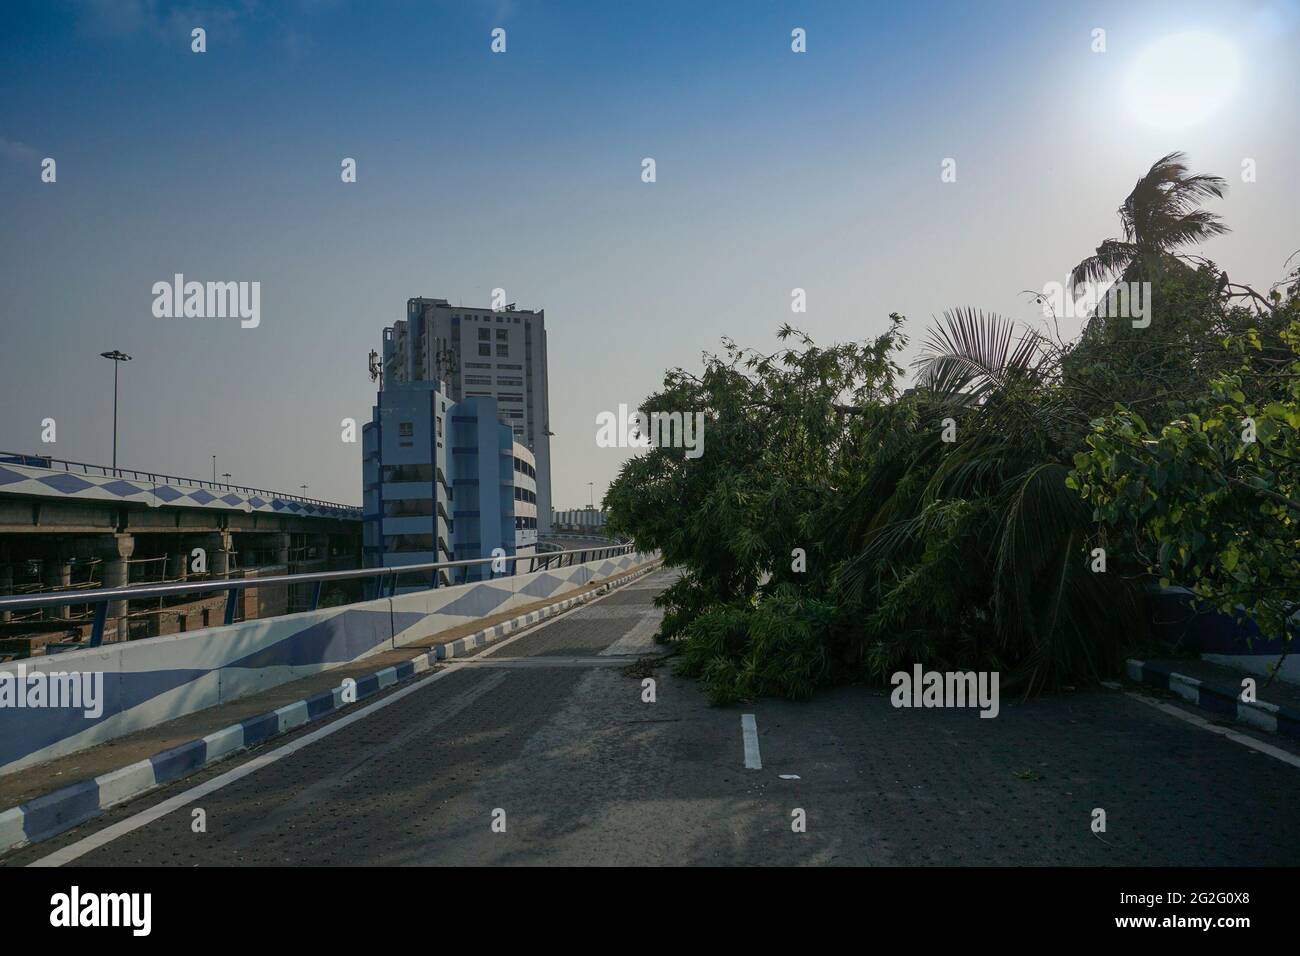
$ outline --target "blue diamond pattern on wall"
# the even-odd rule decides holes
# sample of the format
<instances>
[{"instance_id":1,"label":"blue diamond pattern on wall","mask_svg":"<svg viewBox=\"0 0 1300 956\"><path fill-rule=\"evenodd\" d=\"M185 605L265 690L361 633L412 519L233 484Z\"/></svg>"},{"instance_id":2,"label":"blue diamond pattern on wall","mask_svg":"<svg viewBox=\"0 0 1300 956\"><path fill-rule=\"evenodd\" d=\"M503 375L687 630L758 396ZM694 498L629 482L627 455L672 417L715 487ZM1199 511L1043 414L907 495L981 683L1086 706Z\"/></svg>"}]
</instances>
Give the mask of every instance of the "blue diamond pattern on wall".
<instances>
[{"instance_id":1,"label":"blue diamond pattern on wall","mask_svg":"<svg viewBox=\"0 0 1300 956\"><path fill-rule=\"evenodd\" d=\"M37 479L40 483L66 494L71 494L92 487L92 483L83 480L73 475L65 473Z\"/></svg>"},{"instance_id":2,"label":"blue diamond pattern on wall","mask_svg":"<svg viewBox=\"0 0 1300 956\"><path fill-rule=\"evenodd\" d=\"M190 493L189 497L193 500L198 502L201 504L206 504L216 499L215 496L202 489L195 492Z\"/></svg>"},{"instance_id":3,"label":"blue diamond pattern on wall","mask_svg":"<svg viewBox=\"0 0 1300 956\"><path fill-rule=\"evenodd\" d=\"M155 496L166 502L170 502L184 496L184 493L177 490L167 485L162 485L155 489Z\"/></svg>"},{"instance_id":4,"label":"blue diamond pattern on wall","mask_svg":"<svg viewBox=\"0 0 1300 956\"><path fill-rule=\"evenodd\" d=\"M116 480L100 486L102 489L120 497L141 493L144 489L123 480Z\"/></svg>"},{"instance_id":5,"label":"blue diamond pattern on wall","mask_svg":"<svg viewBox=\"0 0 1300 956\"><path fill-rule=\"evenodd\" d=\"M16 473L8 469L0 468L0 485L25 480L25 476Z\"/></svg>"},{"instance_id":6,"label":"blue diamond pattern on wall","mask_svg":"<svg viewBox=\"0 0 1300 956\"><path fill-rule=\"evenodd\" d=\"M241 503L243 499L232 493L224 496L219 500L231 506Z\"/></svg>"}]
</instances>

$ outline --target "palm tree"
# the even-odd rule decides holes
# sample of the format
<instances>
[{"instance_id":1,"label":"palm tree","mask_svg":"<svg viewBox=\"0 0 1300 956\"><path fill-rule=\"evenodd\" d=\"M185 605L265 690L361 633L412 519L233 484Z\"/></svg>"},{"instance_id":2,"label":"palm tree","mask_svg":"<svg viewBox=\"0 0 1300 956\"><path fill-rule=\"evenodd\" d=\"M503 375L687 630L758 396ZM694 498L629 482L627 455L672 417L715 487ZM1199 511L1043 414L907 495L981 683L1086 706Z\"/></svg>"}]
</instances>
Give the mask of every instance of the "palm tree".
<instances>
[{"instance_id":1,"label":"palm tree","mask_svg":"<svg viewBox=\"0 0 1300 956\"><path fill-rule=\"evenodd\" d=\"M898 637L874 644L872 667L885 675L919 649L927 619L936 629L952 627L962 611L976 608L990 619L996 646L984 649L1002 661L1017 662L1004 677L1004 688L1017 684L1029 691L1113 671L1133 623L1141 620L1138 585L1120 575L1094 573L1088 560L1098 537L1088 506L1066 485L1074 443L1070 427L1079 417L1066 392L1049 388L1058 375L1058 354L1044 338L997 315L956 308L939 319L914 365L923 394L910 441L899 441L895 422L883 420L887 432L868 446L876 449L868 479L844 496L841 507L828 509L822 535L833 551L850 553L837 578L842 597L862 609L874 631L898 629ZM956 441L946 444L936 424L941 415L959 422Z\"/></svg>"},{"instance_id":2,"label":"palm tree","mask_svg":"<svg viewBox=\"0 0 1300 956\"><path fill-rule=\"evenodd\" d=\"M1108 238L1098 246L1094 255L1084 259L1071 272L1071 287L1077 287L1080 283L1122 278L1128 281L1158 273L1181 256L1175 251L1186 244L1196 244L1230 231L1218 215L1198 208L1204 200L1224 197L1228 185L1222 177L1190 174L1181 152L1173 152L1159 159L1137 183L1118 211L1123 227L1124 239Z\"/></svg>"}]
</instances>

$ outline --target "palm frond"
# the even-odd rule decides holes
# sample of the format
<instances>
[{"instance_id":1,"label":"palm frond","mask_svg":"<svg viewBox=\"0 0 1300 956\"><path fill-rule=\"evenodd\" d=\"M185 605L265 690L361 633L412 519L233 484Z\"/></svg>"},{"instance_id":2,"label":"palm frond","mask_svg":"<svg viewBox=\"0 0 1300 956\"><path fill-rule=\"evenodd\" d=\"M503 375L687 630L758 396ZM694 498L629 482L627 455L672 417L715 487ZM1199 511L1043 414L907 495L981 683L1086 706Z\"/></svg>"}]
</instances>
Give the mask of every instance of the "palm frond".
<instances>
[{"instance_id":1,"label":"palm frond","mask_svg":"<svg viewBox=\"0 0 1300 956\"><path fill-rule=\"evenodd\" d=\"M919 380L922 386L945 398L961 396L972 403L992 389L1003 388L1015 377L1032 376L1043 354L1042 338L1036 331L1025 329L1017 339L1015 323L998 315L966 308L944 311L941 321L930 329L920 356L913 364L920 372Z\"/></svg>"}]
</instances>

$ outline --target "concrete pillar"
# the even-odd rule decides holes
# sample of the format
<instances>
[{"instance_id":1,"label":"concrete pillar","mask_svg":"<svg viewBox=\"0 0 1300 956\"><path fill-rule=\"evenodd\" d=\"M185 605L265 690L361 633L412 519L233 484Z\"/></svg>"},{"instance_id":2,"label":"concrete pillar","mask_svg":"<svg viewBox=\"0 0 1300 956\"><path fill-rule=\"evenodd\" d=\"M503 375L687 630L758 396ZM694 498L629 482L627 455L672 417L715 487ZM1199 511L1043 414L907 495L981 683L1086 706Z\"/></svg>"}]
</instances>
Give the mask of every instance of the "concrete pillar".
<instances>
[{"instance_id":1,"label":"concrete pillar","mask_svg":"<svg viewBox=\"0 0 1300 956\"><path fill-rule=\"evenodd\" d=\"M201 535L198 546L205 548L207 555L207 564L209 571L214 578L225 578L229 576L230 568L230 552L232 544L232 535L228 532L222 531Z\"/></svg>"},{"instance_id":2,"label":"concrete pillar","mask_svg":"<svg viewBox=\"0 0 1300 956\"><path fill-rule=\"evenodd\" d=\"M104 588L125 587L129 582L129 559L133 555L135 546L134 537L129 534L113 534L104 536L97 542L99 555L102 560L102 579ZM116 633L116 640L126 640L128 635L126 622L127 604L125 600L109 601L105 628L106 636L110 625L114 626Z\"/></svg>"},{"instance_id":3,"label":"concrete pillar","mask_svg":"<svg viewBox=\"0 0 1300 956\"><path fill-rule=\"evenodd\" d=\"M281 533L271 536L276 548L276 563L287 567L290 559L290 551L292 543L292 535L287 533Z\"/></svg>"},{"instance_id":4,"label":"concrete pillar","mask_svg":"<svg viewBox=\"0 0 1300 956\"><path fill-rule=\"evenodd\" d=\"M0 554L0 597L13 594L13 568L9 561L9 554ZM0 611L0 623L6 623L11 620L12 611Z\"/></svg>"},{"instance_id":5,"label":"concrete pillar","mask_svg":"<svg viewBox=\"0 0 1300 956\"><path fill-rule=\"evenodd\" d=\"M43 559L41 571L42 583L45 588L68 588L71 584L72 570L68 555L64 547L57 542L52 544ZM45 617L57 619L67 619L71 609L66 604L46 609Z\"/></svg>"},{"instance_id":6,"label":"concrete pillar","mask_svg":"<svg viewBox=\"0 0 1300 956\"><path fill-rule=\"evenodd\" d=\"M190 553L183 536L178 536L168 557L167 578L185 580L188 576L189 571Z\"/></svg>"}]
</instances>

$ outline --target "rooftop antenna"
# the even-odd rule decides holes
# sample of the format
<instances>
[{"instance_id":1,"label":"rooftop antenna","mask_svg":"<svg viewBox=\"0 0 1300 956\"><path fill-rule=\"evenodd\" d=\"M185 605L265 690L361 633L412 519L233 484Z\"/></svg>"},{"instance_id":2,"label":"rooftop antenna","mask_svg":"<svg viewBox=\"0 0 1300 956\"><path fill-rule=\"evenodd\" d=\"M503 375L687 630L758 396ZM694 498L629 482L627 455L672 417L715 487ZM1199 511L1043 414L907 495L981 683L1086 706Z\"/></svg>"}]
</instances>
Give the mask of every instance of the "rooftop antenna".
<instances>
[{"instance_id":1,"label":"rooftop antenna","mask_svg":"<svg viewBox=\"0 0 1300 956\"><path fill-rule=\"evenodd\" d=\"M382 392L383 386L382 382L383 372L379 359L379 355L377 351L372 349L369 353L368 360L368 367L370 378L372 382L379 381L379 388Z\"/></svg>"}]
</instances>

